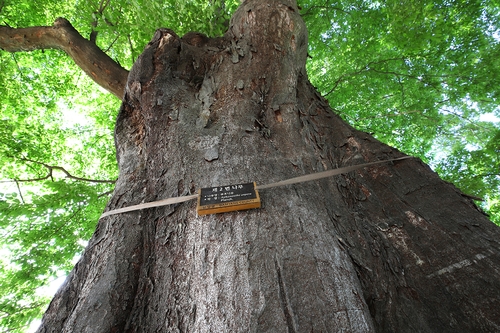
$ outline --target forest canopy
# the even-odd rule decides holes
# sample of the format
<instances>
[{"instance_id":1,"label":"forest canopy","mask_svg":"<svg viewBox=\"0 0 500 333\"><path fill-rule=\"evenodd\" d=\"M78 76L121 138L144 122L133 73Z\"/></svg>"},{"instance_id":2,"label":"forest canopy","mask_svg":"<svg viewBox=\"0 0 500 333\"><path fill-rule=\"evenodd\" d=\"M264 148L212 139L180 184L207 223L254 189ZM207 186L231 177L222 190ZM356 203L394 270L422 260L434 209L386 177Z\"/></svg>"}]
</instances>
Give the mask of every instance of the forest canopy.
<instances>
[{"instance_id":1,"label":"forest canopy","mask_svg":"<svg viewBox=\"0 0 500 333\"><path fill-rule=\"evenodd\" d=\"M423 159L444 179L454 184L466 195L471 197L493 222L500 225L500 7L493 1L350 1L304 0L298 2L309 32L308 76L312 83L329 102L332 109L351 125L404 152ZM0 50L0 311L0 331L24 332L34 318L39 318L50 300L44 286L71 269L90 237L112 191L118 174L113 139L114 123L121 101L94 82L61 50L41 49L36 51L12 53ZM129 70L158 27L172 28L179 36L191 31L201 32L211 37L222 35L228 27L229 20L240 1L208 0L116 0L62 1L0 0L0 25L13 28L52 26L58 17L65 17L82 36L95 44L121 66Z\"/></svg>"}]
</instances>

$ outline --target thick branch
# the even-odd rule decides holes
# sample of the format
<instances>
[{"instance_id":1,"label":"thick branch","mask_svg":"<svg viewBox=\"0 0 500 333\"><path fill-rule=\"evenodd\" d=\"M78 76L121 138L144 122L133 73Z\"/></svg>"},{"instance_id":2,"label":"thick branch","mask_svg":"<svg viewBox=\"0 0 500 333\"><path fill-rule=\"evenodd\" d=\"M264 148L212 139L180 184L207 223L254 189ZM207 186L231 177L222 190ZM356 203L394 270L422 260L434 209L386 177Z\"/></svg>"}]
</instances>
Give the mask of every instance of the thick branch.
<instances>
[{"instance_id":1,"label":"thick branch","mask_svg":"<svg viewBox=\"0 0 500 333\"><path fill-rule=\"evenodd\" d=\"M38 49L59 49L65 51L75 62L78 66L98 84L115 95L121 100L128 75L128 71L121 66L90 41L82 37L66 19L62 18L58 18L52 27L45 26L39 27L21 28L17 29L5 26L0 26L0 48L6 51L11 52L30 51Z\"/></svg>"}]
</instances>

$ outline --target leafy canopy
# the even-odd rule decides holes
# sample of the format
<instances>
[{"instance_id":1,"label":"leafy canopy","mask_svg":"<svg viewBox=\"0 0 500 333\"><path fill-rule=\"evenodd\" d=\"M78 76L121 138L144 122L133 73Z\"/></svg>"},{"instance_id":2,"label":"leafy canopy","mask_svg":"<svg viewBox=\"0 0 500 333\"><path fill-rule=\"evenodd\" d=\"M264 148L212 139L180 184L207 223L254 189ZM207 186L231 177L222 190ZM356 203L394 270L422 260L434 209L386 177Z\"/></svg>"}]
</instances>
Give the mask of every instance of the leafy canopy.
<instances>
[{"instance_id":1,"label":"leafy canopy","mask_svg":"<svg viewBox=\"0 0 500 333\"><path fill-rule=\"evenodd\" d=\"M328 99L333 109L356 128L371 133L380 140L409 154L420 157L427 162L445 179L455 184L465 193L485 200L481 205L495 223L500 224L500 124L499 91L500 75L500 10L496 1L402 1L398 0L380 1L344 1L304 0L302 14L309 27L311 60L307 63L310 79Z\"/></svg>"},{"instance_id":2,"label":"leafy canopy","mask_svg":"<svg viewBox=\"0 0 500 333\"><path fill-rule=\"evenodd\" d=\"M298 2L309 30L309 58L307 68L311 81L328 99L333 109L352 125L409 154L418 156L430 163L443 178L457 185L468 195L484 198L482 205L495 223L500 224L500 111L498 104L500 81L499 8L494 1L424 1L303 0ZM119 102L114 96L104 91L83 74L63 52L51 50L26 53L0 53L0 331L24 332L34 318L40 317L50 299L41 287L70 270L90 237L113 188L117 173L113 140L113 128ZM0 0L0 21L13 27L50 26L57 17L66 17L83 36L92 40L118 63L129 69L157 28L170 27L180 35L190 31L199 31L211 36L221 35L225 31L231 14L238 5L238 0L115 0L62 1L48 0Z\"/></svg>"}]
</instances>

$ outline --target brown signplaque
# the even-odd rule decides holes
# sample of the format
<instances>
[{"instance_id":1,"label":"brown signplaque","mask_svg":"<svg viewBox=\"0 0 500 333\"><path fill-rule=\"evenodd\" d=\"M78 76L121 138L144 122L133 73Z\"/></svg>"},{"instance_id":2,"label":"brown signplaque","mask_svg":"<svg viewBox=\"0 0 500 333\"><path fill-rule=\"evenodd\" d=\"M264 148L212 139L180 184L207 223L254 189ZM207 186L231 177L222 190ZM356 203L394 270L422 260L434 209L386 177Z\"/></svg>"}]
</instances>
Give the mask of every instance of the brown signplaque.
<instances>
[{"instance_id":1,"label":"brown signplaque","mask_svg":"<svg viewBox=\"0 0 500 333\"><path fill-rule=\"evenodd\" d=\"M226 212L249 209L261 207L260 199L255 182L251 183L248 183L233 185L220 186L208 188L203 188L199 190L197 212L199 216L203 215Z\"/></svg>"}]
</instances>

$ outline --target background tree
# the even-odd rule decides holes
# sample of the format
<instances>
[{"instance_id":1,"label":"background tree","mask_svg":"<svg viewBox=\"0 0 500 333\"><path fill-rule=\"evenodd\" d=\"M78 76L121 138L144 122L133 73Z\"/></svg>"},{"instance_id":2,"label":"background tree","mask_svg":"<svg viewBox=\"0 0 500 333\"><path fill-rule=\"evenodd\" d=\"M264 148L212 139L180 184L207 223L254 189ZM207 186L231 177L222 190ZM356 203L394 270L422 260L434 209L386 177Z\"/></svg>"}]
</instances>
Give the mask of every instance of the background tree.
<instances>
[{"instance_id":1,"label":"background tree","mask_svg":"<svg viewBox=\"0 0 500 333\"><path fill-rule=\"evenodd\" d=\"M471 2L467 4L421 3L408 9L413 4L364 2L332 3L316 1L302 4L302 12L310 31L309 76L326 97L337 113L358 127L409 153L429 159L444 151L449 155L448 160L433 159L435 167L470 194L487 199L487 209L494 213L498 202L498 124L479 121L481 114L498 113L496 100L498 45L497 39L498 11L491 3ZM40 299L33 294L36 288L74 264L70 262L90 236L117 176L111 137L117 103L110 95L98 90L60 51L45 50L27 54L2 52L2 177L10 180L10 190L3 195L2 206L3 239L2 300L4 326L12 328L24 325L40 312ZM225 30L224 25L236 4L227 2L200 2L187 5L182 2L118 2L100 1L76 8L61 3L1 2L3 20L12 27L51 26L56 16L67 17L80 33L99 46L125 67L130 67L158 26L176 27L179 36L191 30L204 32L211 36L219 35ZM80 119L69 113L81 109Z\"/></svg>"}]
</instances>

